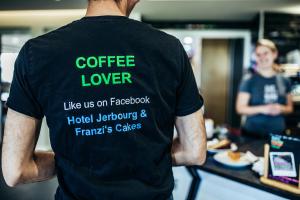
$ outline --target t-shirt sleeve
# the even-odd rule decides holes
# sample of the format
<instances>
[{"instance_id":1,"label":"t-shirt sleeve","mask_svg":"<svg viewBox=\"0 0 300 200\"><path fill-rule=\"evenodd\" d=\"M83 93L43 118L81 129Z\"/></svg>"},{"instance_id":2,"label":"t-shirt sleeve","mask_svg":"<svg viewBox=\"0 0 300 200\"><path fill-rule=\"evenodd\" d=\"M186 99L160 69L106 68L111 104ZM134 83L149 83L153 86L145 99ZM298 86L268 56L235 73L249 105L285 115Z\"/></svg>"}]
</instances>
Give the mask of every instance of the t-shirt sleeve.
<instances>
[{"instance_id":1,"label":"t-shirt sleeve","mask_svg":"<svg viewBox=\"0 0 300 200\"><path fill-rule=\"evenodd\" d=\"M22 48L17 58L15 63L14 68L13 80L11 85L9 97L7 101L7 106L13 110L26 115L34 118L39 119L43 118L43 114L42 109L33 92L33 88L31 87L29 82L30 80L28 72L29 63L28 52L28 42Z\"/></svg>"},{"instance_id":2,"label":"t-shirt sleeve","mask_svg":"<svg viewBox=\"0 0 300 200\"><path fill-rule=\"evenodd\" d=\"M246 74L242 79L242 80L239 86L239 92L242 92L251 93L251 76L250 74Z\"/></svg>"},{"instance_id":3,"label":"t-shirt sleeve","mask_svg":"<svg viewBox=\"0 0 300 200\"><path fill-rule=\"evenodd\" d=\"M193 72L192 67L190 63L187 55L183 47L179 41L177 42L179 43L180 57L179 55L180 60L179 60L181 72L181 79L178 89L177 87L176 112L176 116L185 116L193 113L200 109L203 105L203 99L201 95L199 93Z\"/></svg>"}]
</instances>

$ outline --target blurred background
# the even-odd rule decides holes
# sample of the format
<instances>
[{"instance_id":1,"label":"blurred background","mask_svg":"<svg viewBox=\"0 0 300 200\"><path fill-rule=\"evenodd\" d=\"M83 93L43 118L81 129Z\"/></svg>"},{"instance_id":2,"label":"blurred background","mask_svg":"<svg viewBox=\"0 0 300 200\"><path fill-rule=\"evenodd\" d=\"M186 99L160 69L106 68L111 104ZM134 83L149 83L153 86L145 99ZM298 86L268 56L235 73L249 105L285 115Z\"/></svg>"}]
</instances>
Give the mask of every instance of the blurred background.
<instances>
[{"instance_id":1,"label":"blurred background","mask_svg":"<svg viewBox=\"0 0 300 200\"><path fill-rule=\"evenodd\" d=\"M241 117L235 112L235 101L239 83L244 73L255 66L254 50L256 41L262 38L268 38L275 42L279 51L277 62L283 66L285 70L284 75L291 80L294 105L294 112L286 117L287 129L286 134L291 135L298 135L300 127L300 0L141 0L130 17L137 20L144 22L175 36L181 40L192 64L199 91L203 94L205 101L205 117L213 120L215 126L228 127L233 130L238 130L241 123ZM3 135L3 125L7 109L5 105L9 92L15 60L21 47L29 39L48 32L75 20L79 19L85 15L86 0L28 0L24 1L18 0L0 0L0 58L1 80L1 105L0 109L1 125L0 130ZM10 189L5 185L1 176L0 199L32 200L37 199L52 199L57 185L55 180L36 185L36 184ZM256 191L238 183L229 187L240 187L242 192L227 192L224 188L219 190L224 192L223 196L214 194L214 187L208 186L197 199L235 199L239 197L243 199L286 199L266 192ZM185 200L192 177L184 172L178 175L175 191L175 200ZM47 124L43 123L41 134L37 148L45 150L51 149ZM217 179L217 185L228 185L236 183L223 182ZM201 176L213 180L212 176L205 174ZM179 178L184 183L180 187L178 182ZM234 194L236 198L232 198Z\"/></svg>"}]
</instances>

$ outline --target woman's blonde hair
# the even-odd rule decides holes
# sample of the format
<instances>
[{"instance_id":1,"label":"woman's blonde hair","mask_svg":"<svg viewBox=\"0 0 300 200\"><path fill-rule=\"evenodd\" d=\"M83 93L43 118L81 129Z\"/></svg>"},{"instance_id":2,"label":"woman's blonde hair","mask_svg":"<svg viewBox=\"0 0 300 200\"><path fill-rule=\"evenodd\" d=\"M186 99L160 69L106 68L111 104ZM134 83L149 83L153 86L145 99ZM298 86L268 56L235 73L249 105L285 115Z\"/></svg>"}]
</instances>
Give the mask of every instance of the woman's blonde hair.
<instances>
[{"instance_id":1,"label":"woman's blonde hair","mask_svg":"<svg viewBox=\"0 0 300 200\"><path fill-rule=\"evenodd\" d=\"M256 48L260 46L263 46L268 48L274 53L278 53L278 50L275 44L275 43L270 40L266 39L262 39L258 40L256 44ZM272 67L275 72L280 73L284 72L284 71L281 67L281 66L275 63L274 63Z\"/></svg>"}]
</instances>

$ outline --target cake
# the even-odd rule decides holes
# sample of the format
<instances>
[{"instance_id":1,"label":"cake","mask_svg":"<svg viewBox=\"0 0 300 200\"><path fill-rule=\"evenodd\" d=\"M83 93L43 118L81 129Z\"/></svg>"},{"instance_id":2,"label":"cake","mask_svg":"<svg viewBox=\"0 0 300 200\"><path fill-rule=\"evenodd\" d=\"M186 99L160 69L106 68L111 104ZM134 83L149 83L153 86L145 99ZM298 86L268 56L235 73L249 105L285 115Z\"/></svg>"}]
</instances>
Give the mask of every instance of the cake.
<instances>
[{"instance_id":1,"label":"cake","mask_svg":"<svg viewBox=\"0 0 300 200\"><path fill-rule=\"evenodd\" d=\"M238 152L228 151L228 156L231 160L236 161L238 161L239 160L241 156L240 152Z\"/></svg>"}]
</instances>

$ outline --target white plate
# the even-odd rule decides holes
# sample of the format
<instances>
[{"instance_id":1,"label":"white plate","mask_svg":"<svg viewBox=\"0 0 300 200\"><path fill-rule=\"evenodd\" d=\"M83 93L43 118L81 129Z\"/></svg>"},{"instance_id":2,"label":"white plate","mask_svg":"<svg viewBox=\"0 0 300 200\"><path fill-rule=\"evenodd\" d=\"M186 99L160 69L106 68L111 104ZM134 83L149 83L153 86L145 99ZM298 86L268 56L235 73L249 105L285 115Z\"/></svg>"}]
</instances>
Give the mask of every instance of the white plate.
<instances>
[{"instance_id":1,"label":"white plate","mask_svg":"<svg viewBox=\"0 0 300 200\"><path fill-rule=\"evenodd\" d=\"M213 156L214 160L224 165L231 167L238 168L245 167L252 164L251 163L251 162L246 159L244 153L241 153L241 157L238 161L234 161L228 156L228 152L221 152L219 153L218 153Z\"/></svg>"}]
</instances>

